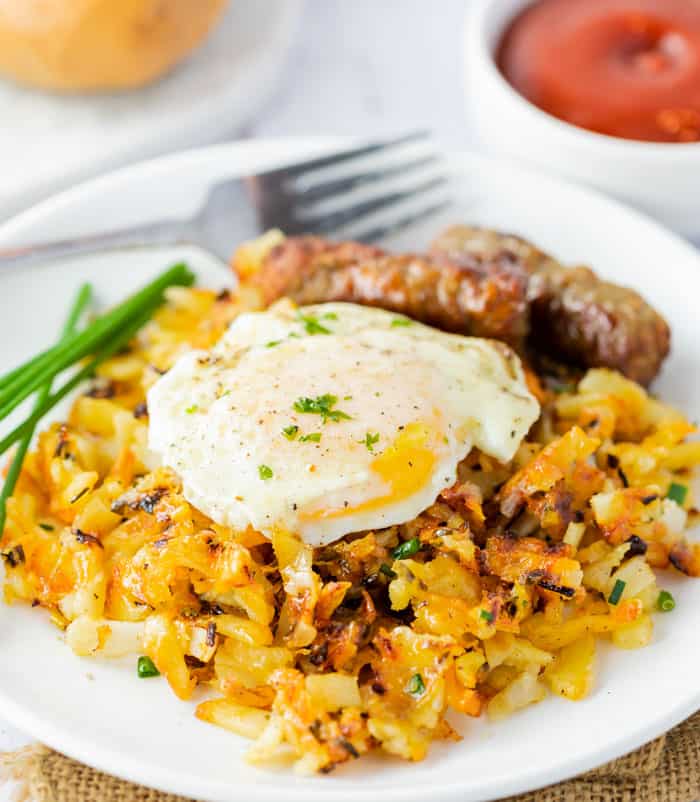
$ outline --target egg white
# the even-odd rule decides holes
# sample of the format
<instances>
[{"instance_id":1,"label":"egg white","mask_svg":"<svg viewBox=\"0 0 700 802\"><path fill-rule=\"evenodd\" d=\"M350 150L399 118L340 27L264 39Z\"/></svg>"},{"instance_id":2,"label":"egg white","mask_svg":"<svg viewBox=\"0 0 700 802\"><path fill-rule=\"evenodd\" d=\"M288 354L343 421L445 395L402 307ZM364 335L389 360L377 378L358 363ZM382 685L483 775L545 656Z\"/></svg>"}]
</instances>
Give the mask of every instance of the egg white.
<instances>
[{"instance_id":1,"label":"egg white","mask_svg":"<svg viewBox=\"0 0 700 802\"><path fill-rule=\"evenodd\" d=\"M285 300L262 312L241 315L211 352L188 352L152 387L148 395L150 448L182 478L186 499L218 523L242 530L249 526L269 536L277 527L294 532L311 545L327 544L351 532L374 529L409 521L434 502L441 491L455 482L458 464L474 446L503 462L511 459L540 409L527 387L518 357L500 343L448 334L379 309L336 303L297 308Z\"/></svg>"}]
</instances>

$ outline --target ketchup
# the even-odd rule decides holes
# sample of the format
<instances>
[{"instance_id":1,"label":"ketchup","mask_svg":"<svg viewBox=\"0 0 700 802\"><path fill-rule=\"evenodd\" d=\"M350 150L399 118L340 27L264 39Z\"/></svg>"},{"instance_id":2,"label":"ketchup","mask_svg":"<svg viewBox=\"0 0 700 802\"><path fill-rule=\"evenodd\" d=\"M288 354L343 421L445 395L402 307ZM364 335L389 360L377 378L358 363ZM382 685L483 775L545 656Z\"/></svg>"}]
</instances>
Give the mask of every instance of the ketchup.
<instances>
[{"instance_id":1,"label":"ketchup","mask_svg":"<svg viewBox=\"0 0 700 802\"><path fill-rule=\"evenodd\" d=\"M567 122L600 133L629 139L660 142L700 142L700 0L538 0L516 17L504 34L497 51L497 64L508 82L526 98L541 109Z\"/></svg>"}]
</instances>

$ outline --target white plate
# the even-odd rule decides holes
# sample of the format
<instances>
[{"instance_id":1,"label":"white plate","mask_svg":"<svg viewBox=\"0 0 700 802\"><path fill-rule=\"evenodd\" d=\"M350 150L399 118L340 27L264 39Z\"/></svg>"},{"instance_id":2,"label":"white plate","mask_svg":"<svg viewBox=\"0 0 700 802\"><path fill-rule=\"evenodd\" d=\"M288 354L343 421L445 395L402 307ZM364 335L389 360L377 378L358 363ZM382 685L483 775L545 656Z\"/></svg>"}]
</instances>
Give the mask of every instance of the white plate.
<instances>
[{"instance_id":1,"label":"white plate","mask_svg":"<svg viewBox=\"0 0 700 802\"><path fill-rule=\"evenodd\" d=\"M54 748L105 771L176 793L217 802L244 799L266 802L352 802L492 799L559 781L614 758L654 738L700 707L699 581L662 578L678 598L675 612L657 616L654 644L640 652L603 652L595 692L580 704L554 697L499 724L460 718L457 725L465 737L461 743L436 744L426 762L410 764L388 759L364 759L325 778L304 778L253 769L240 759L247 745L233 735L195 720L192 703L178 702L163 680L137 680L133 660L118 664L80 659L72 654L42 614L24 607L0 608L0 714ZM697 419L700 415L698 314L691 301L700 294L700 259L692 248L647 219L593 193L501 163L464 154L451 157L457 197L455 208L442 219L402 236L402 244L418 249L444 222L471 220L524 234L568 261L589 261L604 275L640 288L674 324L673 353L655 390ZM107 220L113 225L188 212L211 181L233 173L267 167L323 147L320 141L238 143L187 153L123 170L75 189L33 209L0 230L2 243L92 229ZM175 257L176 253L134 251L0 275L0 371L52 340L79 279L92 279L105 301L121 297ZM225 280L226 274L193 249L185 255L208 283Z\"/></svg>"},{"instance_id":2,"label":"white plate","mask_svg":"<svg viewBox=\"0 0 700 802\"><path fill-rule=\"evenodd\" d=\"M3 180L0 186L0 215L6 216L47 195L94 174L132 161L195 145L208 144L229 136L254 116L268 98L279 77L300 22L303 0L232 0L228 11L202 47L161 81L142 89L111 94L70 96L45 93L0 81L0 151L3 155Z\"/></svg>"}]
</instances>

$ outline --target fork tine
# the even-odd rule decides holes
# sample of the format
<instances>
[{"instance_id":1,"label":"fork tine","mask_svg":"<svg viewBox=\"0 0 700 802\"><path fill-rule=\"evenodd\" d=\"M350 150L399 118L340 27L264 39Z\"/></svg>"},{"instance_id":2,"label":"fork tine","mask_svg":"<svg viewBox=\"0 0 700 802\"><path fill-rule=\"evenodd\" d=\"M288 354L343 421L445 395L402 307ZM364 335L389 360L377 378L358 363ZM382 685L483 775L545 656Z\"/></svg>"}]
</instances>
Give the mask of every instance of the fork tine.
<instances>
[{"instance_id":1,"label":"fork tine","mask_svg":"<svg viewBox=\"0 0 700 802\"><path fill-rule=\"evenodd\" d=\"M427 139L429 135L429 131L416 131L396 138L350 149L327 156L313 159L281 168L279 172L284 173L286 177L297 178L306 173L326 167L333 166L361 157L386 151L412 142L416 142Z\"/></svg>"},{"instance_id":2,"label":"fork tine","mask_svg":"<svg viewBox=\"0 0 700 802\"><path fill-rule=\"evenodd\" d=\"M331 179L307 189L294 189L295 201L302 205L309 203L314 203L342 195L361 187L366 187L374 183L380 182L405 173L436 165L440 162L439 157L433 154L429 154L401 163Z\"/></svg>"},{"instance_id":3,"label":"fork tine","mask_svg":"<svg viewBox=\"0 0 700 802\"><path fill-rule=\"evenodd\" d=\"M382 240L410 226L447 209L452 204L447 198L406 214L394 221L367 227L364 229L354 230L348 235L351 239L369 244Z\"/></svg>"},{"instance_id":4,"label":"fork tine","mask_svg":"<svg viewBox=\"0 0 700 802\"><path fill-rule=\"evenodd\" d=\"M336 211L314 217L298 217L296 226L317 234L327 234L345 225L360 221L365 217L378 211L389 208L404 201L413 198L417 195L437 188L446 184L448 180L443 176L436 176L406 189L363 201Z\"/></svg>"}]
</instances>

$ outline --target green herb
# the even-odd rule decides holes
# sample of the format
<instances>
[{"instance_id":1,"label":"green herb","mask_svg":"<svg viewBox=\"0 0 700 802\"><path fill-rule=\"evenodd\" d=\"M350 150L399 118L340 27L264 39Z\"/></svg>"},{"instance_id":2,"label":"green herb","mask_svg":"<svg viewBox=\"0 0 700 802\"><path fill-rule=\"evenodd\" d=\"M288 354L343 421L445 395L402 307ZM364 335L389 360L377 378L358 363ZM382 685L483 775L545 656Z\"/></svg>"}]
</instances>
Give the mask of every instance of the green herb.
<instances>
[{"instance_id":1,"label":"green herb","mask_svg":"<svg viewBox=\"0 0 700 802\"><path fill-rule=\"evenodd\" d=\"M493 621L494 617L493 613L490 611L483 609L481 610L480 611L480 618L490 623Z\"/></svg>"},{"instance_id":2,"label":"green herb","mask_svg":"<svg viewBox=\"0 0 700 802\"><path fill-rule=\"evenodd\" d=\"M379 440L380 435L377 433L373 434L368 431L363 441L359 441L365 445L368 451L373 452L373 447Z\"/></svg>"},{"instance_id":3,"label":"green herb","mask_svg":"<svg viewBox=\"0 0 700 802\"><path fill-rule=\"evenodd\" d=\"M297 412L307 414L320 414L323 425L329 420L337 422L343 419L351 419L351 416L340 410L333 409L339 399L335 396L330 394L324 394L315 398L301 397L295 401L293 407Z\"/></svg>"},{"instance_id":4,"label":"green herb","mask_svg":"<svg viewBox=\"0 0 700 802\"><path fill-rule=\"evenodd\" d=\"M283 435L290 441L295 439L299 431L299 426L293 424L286 427L282 430Z\"/></svg>"},{"instance_id":5,"label":"green herb","mask_svg":"<svg viewBox=\"0 0 700 802\"><path fill-rule=\"evenodd\" d=\"M426 688L421 674L417 673L411 677L406 686L406 692L415 697L421 697L425 692Z\"/></svg>"},{"instance_id":6,"label":"green herb","mask_svg":"<svg viewBox=\"0 0 700 802\"><path fill-rule=\"evenodd\" d=\"M392 555L395 560L400 560L408 558L416 554L420 548L420 542L417 536L400 544L393 550Z\"/></svg>"},{"instance_id":7,"label":"green herb","mask_svg":"<svg viewBox=\"0 0 700 802\"><path fill-rule=\"evenodd\" d=\"M323 315L323 319L331 320L336 321L338 320L338 316L336 313L332 312L328 312Z\"/></svg>"},{"instance_id":8,"label":"green herb","mask_svg":"<svg viewBox=\"0 0 700 802\"><path fill-rule=\"evenodd\" d=\"M267 348L271 348L276 346L280 344L283 340L273 340L267 342L266 345Z\"/></svg>"},{"instance_id":9,"label":"green herb","mask_svg":"<svg viewBox=\"0 0 700 802\"><path fill-rule=\"evenodd\" d=\"M2 536L6 517L6 501L13 493L27 452L33 436L36 423L27 428L21 439L6 476L0 496L0 537ZM83 284L80 289L72 306L64 326L59 343L72 336L83 313L91 298L93 288L88 284ZM34 407L34 413L46 402L51 391L52 377L44 385L40 387ZM40 524L41 528L47 531L53 531L53 526L46 524Z\"/></svg>"},{"instance_id":10,"label":"green herb","mask_svg":"<svg viewBox=\"0 0 700 802\"><path fill-rule=\"evenodd\" d=\"M140 656L137 661L137 674L139 678L148 678L160 676L160 673L151 658L147 656Z\"/></svg>"},{"instance_id":11,"label":"green herb","mask_svg":"<svg viewBox=\"0 0 700 802\"><path fill-rule=\"evenodd\" d=\"M260 479L267 480L273 477L273 472L271 468L266 465L262 464L258 466L258 471Z\"/></svg>"},{"instance_id":12,"label":"green herb","mask_svg":"<svg viewBox=\"0 0 700 802\"><path fill-rule=\"evenodd\" d=\"M0 378L0 421L4 418L25 399L62 371L74 365L85 357L97 354L110 345L133 321L142 317L147 320L164 299L163 294L168 287L174 285L192 285L194 277L184 264L180 264L171 268L110 312L96 319L81 332L73 332L52 348L42 353ZM126 343L120 338L118 350Z\"/></svg>"},{"instance_id":13,"label":"green herb","mask_svg":"<svg viewBox=\"0 0 700 802\"><path fill-rule=\"evenodd\" d=\"M320 442L321 438L321 432L316 432L304 435L299 438L300 442Z\"/></svg>"},{"instance_id":14,"label":"green herb","mask_svg":"<svg viewBox=\"0 0 700 802\"><path fill-rule=\"evenodd\" d=\"M195 278L184 264L178 264L163 273L155 280L108 313L95 320L80 332L72 332L56 345L6 374L0 378L0 420L4 419L25 399L42 388L64 370L81 362L86 357L93 357L55 392L45 397L39 395L33 411L23 423L17 426L0 441L0 454L5 452L11 445L31 434L37 422L76 387L92 375L100 364L124 348L138 331L152 316L157 307L164 303L164 290L173 285L190 286Z\"/></svg>"},{"instance_id":15,"label":"green herb","mask_svg":"<svg viewBox=\"0 0 700 802\"><path fill-rule=\"evenodd\" d=\"M184 410L188 414L192 414L198 411L198 406L197 404L193 404L191 405Z\"/></svg>"},{"instance_id":16,"label":"green herb","mask_svg":"<svg viewBox=\"0 0 700 802\"><path fill-rule=\"evenodd\" d=\"M322 334L327 335L331 334L330 329L321 324L316 316L312 315L305 315L299 312L297 316L299 321L303 324L307 334L314 335Z\"/></svg>"},{"instance_id":17,"label":"green herb","mask_svg":"<svg viewBox=\"0 0 700 802\"><path fill-rule=\"evenodd\" d=\"M657 600L657 607L660 611L669 612L675 608L675 600L672 594L665 590L661 590Z\"/></svg>"},{"instance_id":18,"label":"green herb","mask_svg":"<svg viewBox=\"0 0 700 802\"><path fill-rule=\"evenodd\" d=\"M551 389L555 394L559 394L572 393L576 390L576 385L571 383L563 383L554 381L551 385Z\"/></svg>"},{"instance_id":19,"label":"green herb","mask_svg":"<svg viewBox=\"0 0 700 802\"><path fill-rule=\"evenodd\" d=\"M608 601L611 605L617 605L619 602L626 586L626 582L622 580L617 579L609 596Z\"/></svg>"},{"instance_id":20,"label":"green herb","mask_svg":"<svg viewBox=\"0 0 700 802\"><path fill-rule=\"evenodd\" d=\"M413 321L407 318L394 318L391 322L391 327L405 327L413 325Z\"/></svg>"},{"instance_id":21,"label":"green herb","mask_svg":"<svg viewBox=\"0 0 700 802\"><path fill-rule=\"evenodd\" d=\"M382 563L380 566L379 571L383 574L391 579L396 579L398 575L387 563Z\"/></svg>"},{"instance_id":22,"label":"green herb","mask_svg":"<svg viewBox=\"0 0 700 802\"><path fill-rule=\"evenodd\" d=\"M688 490L687 486L673 482L670 486L666 497L676 502L680 506L684 505Z\"/></svg>"},{"instance_id":23,"label":"green herb","mask_svg":"<svg viewBox=\"0 0 700 802\"><path fill-rule=\"evenodd\" d=\"M343 400L352 400L353 396L351 395L345 395L343 398Z\"/></svg>"}]
</instances>

